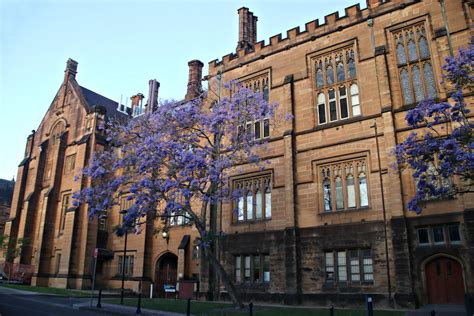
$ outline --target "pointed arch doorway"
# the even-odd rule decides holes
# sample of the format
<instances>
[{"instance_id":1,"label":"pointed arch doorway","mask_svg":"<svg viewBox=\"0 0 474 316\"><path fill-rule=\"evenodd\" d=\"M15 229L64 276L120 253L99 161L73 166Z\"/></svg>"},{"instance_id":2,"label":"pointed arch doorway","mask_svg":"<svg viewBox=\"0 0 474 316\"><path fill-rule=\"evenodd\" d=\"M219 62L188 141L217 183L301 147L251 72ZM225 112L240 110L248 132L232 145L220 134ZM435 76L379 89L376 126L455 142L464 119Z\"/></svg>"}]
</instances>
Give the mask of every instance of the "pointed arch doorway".
<instances>
[{"instance_id":1,"label":"pointed arch doorway","mask_svg":"<svg viewBox=\"0 0 474 316\"><path fill-rule=\"evenodd\" d=\"M464 283L462 266L458 261L453 258L446 256L437 256L426 263L425 266L426 286L428 297L428 304L464 304Z\"/></svg>"},{"instance_id":2,"label":"pointed arch doorway","mask_svg":"<svg viewBox=\"0 0 474 316\"><path fill-rule=\"evenodd\" d=\"M166 297L167 295L164 290L165 285L176 286L177 280L177 265L178 257L170 252L164 254L157 260L155 270L155 282L156 286L155 289L155 295L158 297Z\"/></svg>"}]
</instances>

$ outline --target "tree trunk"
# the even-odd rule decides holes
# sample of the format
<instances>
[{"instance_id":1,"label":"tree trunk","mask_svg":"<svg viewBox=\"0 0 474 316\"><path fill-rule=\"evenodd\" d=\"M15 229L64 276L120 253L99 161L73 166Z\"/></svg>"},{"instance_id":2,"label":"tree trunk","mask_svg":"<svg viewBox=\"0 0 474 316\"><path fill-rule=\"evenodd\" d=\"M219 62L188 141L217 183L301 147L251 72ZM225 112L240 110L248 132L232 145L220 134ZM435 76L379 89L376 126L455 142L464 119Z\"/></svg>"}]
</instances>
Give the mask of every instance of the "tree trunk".
<instances>
[{"instance_id":1,"label":"tree trunk","mask_svg":"<svg viewBox=\"0 0 474 316\"><path fill-rule=\"evenodd\" d=\"M213 268L222 281L231 299L235 305L242 309L244 306L237 291L234 286L228 275L220 263L216 258L215 254L209 248L205 247L204 250L205 255L209 263Z\"/></svg>"}]
</instances>

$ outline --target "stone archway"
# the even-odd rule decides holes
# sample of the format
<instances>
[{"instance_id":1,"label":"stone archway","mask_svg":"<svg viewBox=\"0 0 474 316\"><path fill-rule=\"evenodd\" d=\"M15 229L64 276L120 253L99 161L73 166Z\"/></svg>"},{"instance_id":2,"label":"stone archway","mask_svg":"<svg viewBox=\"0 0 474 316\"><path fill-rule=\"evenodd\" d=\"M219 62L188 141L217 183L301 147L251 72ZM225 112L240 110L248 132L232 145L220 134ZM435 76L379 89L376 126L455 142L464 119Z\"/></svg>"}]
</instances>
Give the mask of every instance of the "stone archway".
<instances>
[{"instance_id":1,"label":"stone archway","mask_svg":"<svg viewBox=\"0 0 474 316\"><path fill-rule=\"evenodd\" d=\"M155 293L157 297L166 297L166 294L164 290L165 285L170 286L176 287L177 279L177 267L178 257L170 252L164 254L157 260L155 268Z\"/></svg>"},{"instance_id":2,"label":"stone archway","mask_svg":"<svg viewBox=\"0 0 474 316\"><path fill-rule=\"evenodd\" d=\"M464 286L463 269L461 263L455 257L440 254L425 260L422 266L424 268L425 286L428 302L430 304L464 304Z\"/></svg>"}]
</instances>

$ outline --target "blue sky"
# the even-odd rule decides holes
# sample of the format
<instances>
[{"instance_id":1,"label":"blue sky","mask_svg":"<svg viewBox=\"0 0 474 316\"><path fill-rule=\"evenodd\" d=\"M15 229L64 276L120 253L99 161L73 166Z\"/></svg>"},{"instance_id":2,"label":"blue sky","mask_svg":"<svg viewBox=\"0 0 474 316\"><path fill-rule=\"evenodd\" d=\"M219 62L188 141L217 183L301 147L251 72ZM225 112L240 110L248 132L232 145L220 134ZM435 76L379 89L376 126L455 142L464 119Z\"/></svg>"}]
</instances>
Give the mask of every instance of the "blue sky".
<instances>
[{"instance_id":1,"label":"blue sky","mask_svg":"<svg viewBox=\"0 0 474 316\"><path fill-rule=\"evenodd\" d=\"M272 0L239 1L229 0L200 1L142 0L70 0L0 0L0 178L10 179L17 174L17 166L22 159L27 136L37 127L62 82L66 60L71 57L79 63L76 79L79 84L114 100L118 101L121 95L128 97L138 92L148 94L148 79L157 79L161 84L159 95L160 99L182 99L186 92L189 60L198 59L204 63L203 75L207 74L207 63L234 51L238 37L238 8L246 6L258 17L257 40L267 40L272 36L297 26L303 29L305 23L318 18L323 22L326 15L338 10L344 16L344 8L359 2L355 0ZM360 7L365 8L365 0Z\"/></svg>"}]
</instances>

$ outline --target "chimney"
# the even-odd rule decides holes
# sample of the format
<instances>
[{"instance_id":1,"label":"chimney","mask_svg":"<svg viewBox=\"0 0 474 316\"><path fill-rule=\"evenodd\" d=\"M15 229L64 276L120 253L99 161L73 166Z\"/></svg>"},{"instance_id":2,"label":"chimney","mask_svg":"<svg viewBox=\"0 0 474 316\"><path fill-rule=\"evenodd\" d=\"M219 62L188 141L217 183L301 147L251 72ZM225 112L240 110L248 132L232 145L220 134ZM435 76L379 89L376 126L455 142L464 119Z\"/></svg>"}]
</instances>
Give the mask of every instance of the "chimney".
<instances>
[{"instance_id":1,"label":"chimney","mask_svg":"<svg viewBox=\"0 0 474 316\"><path fill-rule=\"evenodd\" d=\"M70 77L75 78L75 76L77 72L77 67L78 63L74 60L70 58L69 58L67 62L67 66L65 72L65 80L68 80Z\"/></svg>"},{"instance_id":2,"label":"chimney","mask_svg":"<svg viewBox=\"0 0 474 316\"><path fill-rule=\"evenodd\" d=\"M149 92L148 96L146 112L148 113L152 113L156 111L158 106L158 92L160 85L160 83L155 79L151 80L149 80Z\"/></svg>"},{"instance_id":3,"label":"chimney","mask_svg":"<svg viewBox=\"0 0 474 316\"><path fill-rule=\"evenodd\" d=\"M137 93L137 94L133 96L130 98L132 102L131 103L132 112L132 116L135 117L142 114L143 112L142 100L144 99L144 95L141 93Z\"/></svg>"},{"instance_id":4,"label":"chimney","mask_svg":"<svg viewBox=\"0 0 474 316\"><path fill-rule=\"evenodd\" d=\"M247 7L243 7L238 10L239 18L239 39L237 49L253 49L255 42L256 44L257 24L258 18L252 14Z\"/></svg>"},{"instance_id":5,"label":"chimney","mask_svg":"<svg viewBox=\"0 0 474 316\"><path fill-rule=\"evenodd\" d=\"M187 101L191 100L199 96L202 92L202 83L201 85L203 63L198 60L193 60L188 62L189 70L189 74L187 90L185 98L186 102Z\"/></svg>"}]
</instances>

